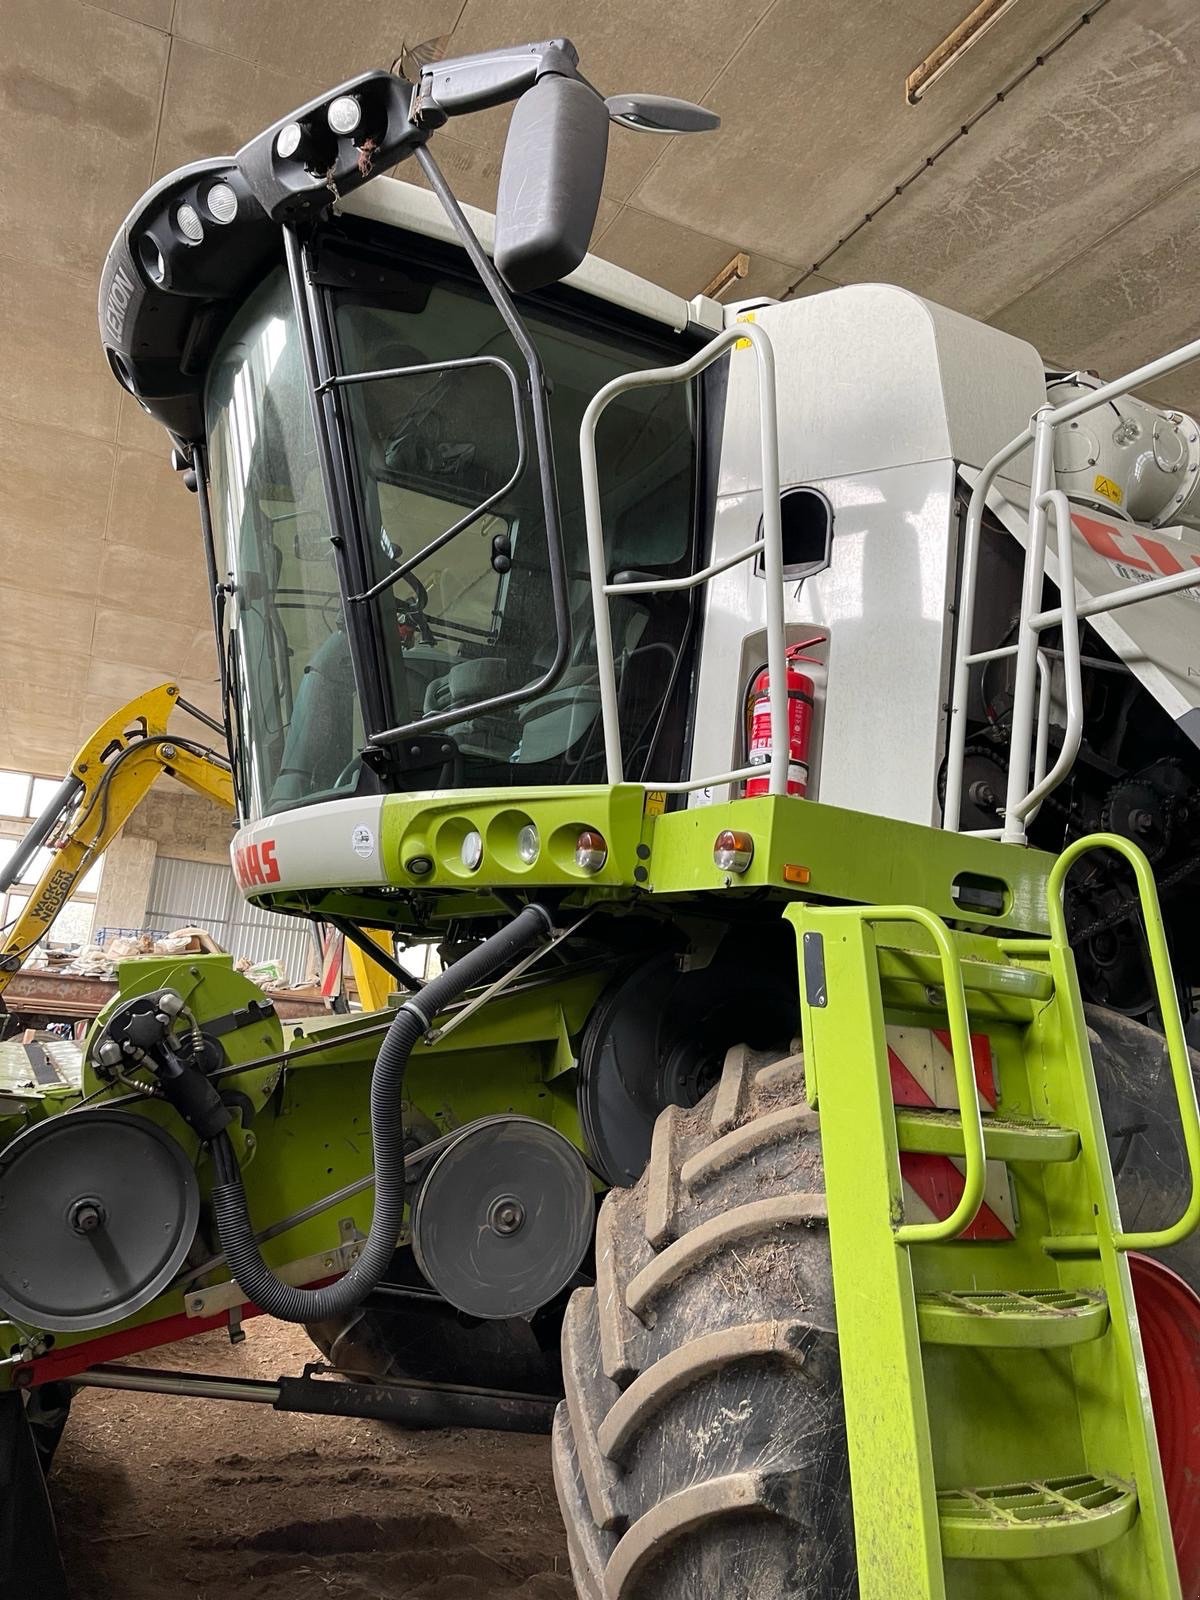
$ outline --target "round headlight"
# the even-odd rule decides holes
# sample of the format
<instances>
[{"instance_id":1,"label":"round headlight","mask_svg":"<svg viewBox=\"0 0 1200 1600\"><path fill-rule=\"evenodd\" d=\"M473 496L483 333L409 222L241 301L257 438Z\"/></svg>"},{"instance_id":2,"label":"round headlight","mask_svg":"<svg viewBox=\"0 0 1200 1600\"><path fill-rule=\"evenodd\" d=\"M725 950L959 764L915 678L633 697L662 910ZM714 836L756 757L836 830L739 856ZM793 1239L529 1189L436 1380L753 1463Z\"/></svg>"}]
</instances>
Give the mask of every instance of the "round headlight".
<instances>
[{"instance_id":1,"label":"round headlight","mask_svg":"<svg viewBox=\"0 0 1200 1600\"><path fill-rule=\"evenodd\" d=\"M747 871L753 859L754 843L751 834L732 830L724 830L715 838L713 856L718 871L742 874Z\"/></svg>"},{"instance_id":2,"label":"round headlight","mask_svg":"<svg viewBox=\"0 0 1200 1600\"><path fill-rule=\"evenodd\" d=\"M327 112L327 121L331 131L340 136L352 134L361 122L362 112L358 99L351 95L344 95L336 98L329 106Z\"/></svg>"},{"instance_id":3,"label":"round headlight","mask_svg":"<svg viewBox=\"0 0 1200 1600\"><path fill-rule=\"evenodd\" d=\"M522 827L518 833L516 847L518 858L527 865L533 865L536 861L540 852L540 839L537 826L531 823Z\"/></svg>"},{"instance_id":4,"label":"round headlight","mask_svg":"<svg viewBox=\"0 0 1200 1600\"><path fill-rule=\"evenodd\" d=\"M604 837L598 830L586 829L579 834L576 845L575 856L576 865L582 870L589 872L598 872L603 868L607 860L608 848Z\"/></svg>"},{"instance_id":5,"label":"round headlight","mask_svg":"<svg viewBox=\"0 0 1200 1600\"><path fill-rule=\"evenodd\" d=\"M285 125L277 135L275 149L278 156L284 159L288 159L296 155L303 137L303 128L298 122L292 122Z\"/></svg>"},{"instance_id":6,"label":"round headlight","mask_svg":"<svg viewBox=\"0 0 1200 1600\"><path fill-rule=\"evenodd\" d=\"M192 243L198 243L202 241L204 236L204 228L200 217L194 207L188 203L183 203L176 209L175 220L181 234Z\"/></svg>"},{"instance_id":7,"label":"round headlight","mask_svg":"<svg viewBox=\"0 0 1200 1600\"><path fill-rule=\"evenodd\" d=\"M141 263L148 277L156 284L163 284L166 274L164 258L156 242L149 234L141 235L138 246L138 252Z\"/></svg>"},{"instance_id":8,"label":"round headlight","mask_svg":"<svg viewBox=\"0 0 1200 1600\"><path fill-rule=\"evenodd\" d=\"M208 210L214 221L223 225L230 223L235 219L238 209L238 201L236 193L228 183L217 182L207 191L206 201Z\"/></svg>"},{"instance_id":9,"label":"round headlight","mask_svg":"<svg viewBox=\"0 0 1200 1600\"><path fill-rule=\"evenodd\" d=\"M463 838L460 849L460 856L463 867L468 871L473 872L479 868L483 855L483 842L481 834L477 830L471 829Z\"/></svg>"}]
</instances>

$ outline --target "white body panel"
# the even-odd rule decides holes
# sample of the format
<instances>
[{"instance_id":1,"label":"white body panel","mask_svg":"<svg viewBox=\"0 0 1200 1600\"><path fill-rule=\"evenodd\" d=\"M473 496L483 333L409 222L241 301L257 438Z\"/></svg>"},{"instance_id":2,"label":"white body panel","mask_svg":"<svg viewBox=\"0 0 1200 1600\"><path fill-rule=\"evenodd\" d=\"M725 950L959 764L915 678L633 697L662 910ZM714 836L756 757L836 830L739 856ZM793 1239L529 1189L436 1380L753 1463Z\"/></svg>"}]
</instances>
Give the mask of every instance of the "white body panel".
<instances>
[{"instance_id":1,"label":"white body panel","mask_svg":"<svg viewBox=\"0 0 1200 1600\"><path fill-rule=\"evenodd\" d=\"M773 341L777 371L781 487L819 487L835 508L831 566L786 590L785 619L789 643L807 637L814 625L830 635L818 670L810 796L823 802L920 823L937 821L937 771L943 755L959 533L953 490L958 462L982 462L1025 425L1045 397L1043 364L1032 346L892 287L865 284L751 312ZM723 574L708 585L691 777L723 772L740 763L746 686L765 658L763 577L746 565ZM737 350L730 359L712 558L718 560L754 539L762 509L753 361ZM700 790L692 804L714 797Z\"/></svg>"},{"instance_id":2,"label":"white body panel","mask_svg":"<svg viewBox=\"0 0 1200 1600\"><path fill-rule=\"evenodd\" d=\"M686 300L619 266L589 254L575 271L561 281L567 285L680 331L692 324L716 333L724 324L724 308L716 302L701 296ZM391 178L378 178L339 202L340 210L455 245L459 239L439 199L429 191ZM495 226L493 214L465 205L464 213L484 247L491 253Z\"/></svg>"},{"instance_id":3,"label":"white body panel","mask_svg":"<svg viewBox=\"0 0 1200 1600\"><path fill-rule=\"evenodd\" d=\"M789 644L808 638L815 629L828 632L828 645L813 649L824 665L798 664L816 683L813 751L808 794L827 803L926 824L934 820L937 768L942 756L944 691L949 658L954 580L954 467L950 461L931 461L839 478L808 480L828 497L834 509L833 561L829 570L786 587L785 624ZM709 587L697 694L703 714L697 721L693 751L693 777L740 766L744 695L751 678L765 659L763 576L746 563L715 578ZM745 492L720 498L714 543L718 554L748 542L759 514L760 496ZM693 805L725 795L708 790L696 793Z\"/></svg>"},{"instance_id":4,"label":"white body panel","mask_svg":"<svg viewBox=\"0 0 1200 1600\"><path fill-rule=\"evenodd\" d=\"M341 886L377 886L386 884L380 848L383 795L334 799L263 817L240 828L231 843L231 863L240 886L250 899L280 889L295 890Z\"/></svg>"},{"instance_id":5,"label":"white body panel","mask_svg":"<svg viewBox=\"0 0 1200 1600\"><path fill-rule=\"evenodd\" d=\"M872 284L851 286L745 313L765 329L774 345L777 379L781 480L784 486L948 458L979 465L1027 424L1032 411L1045 403L1044 366L1032 345L893 286ZM744 350L731 357L729 393L719 484L721 495L758 487L753 364Z\"/></svg>"}]
</instances>

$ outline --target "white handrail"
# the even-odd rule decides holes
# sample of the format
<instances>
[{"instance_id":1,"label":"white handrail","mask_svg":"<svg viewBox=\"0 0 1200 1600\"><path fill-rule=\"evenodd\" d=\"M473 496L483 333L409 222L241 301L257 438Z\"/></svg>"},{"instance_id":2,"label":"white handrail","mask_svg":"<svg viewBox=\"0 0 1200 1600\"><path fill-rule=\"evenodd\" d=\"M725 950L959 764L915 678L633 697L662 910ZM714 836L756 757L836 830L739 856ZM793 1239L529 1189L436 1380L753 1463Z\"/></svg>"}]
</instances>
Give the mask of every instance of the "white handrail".
<instances>
[{"instance_id":1,"label":"white handrail","mask_svg":"<svg viewBox=\"0 0 1200 1600\"><path fill-rule=\"evenodd\" d=\"M1079 641L1079 621L1163 595L1200 586L1200 568L1079 601L1075 592L1072 524L1068 497L1054 486L1054 441L1056 428L1200 357L1199 339L1059 407L1045 406L1034 415L1028 427L986 463L975 482L968 508L961 565L959 617L950 705L943 828L957 832L960 825L971 667L987 660L1016 656L1007 789L1002 830L982 830L981 835L1017 844L1026 843L1026 830L1047 795L1067 777L1078 755L1083 729L1082 678ZM976 653L972 647L981 529L989 491L1000 470L1032 442L1033 454L1021 603L1016 645ZM1049 709L1049 668L1037 644L1042 631L1062 627L1067 721L1061 750L1052 769L1046 773ZM1045 574L1047 512L1055 523L1061 604L1042 611L1041 592ZM1032 787L1029 782L1031 753L1034 766Z\"/></svg>"},{"instance_id":2,"label":"white handrail","mask_svg":"<svg viewBox=\"0 0 1200 1600\"><path fill-rule=\"evenodd\" d=\"M987 493L992 481L1001 469L1027 446L1032 436L1031 426L993 456L985 465L976 484L968 506L960 574L960 594L955 666L952 687L947 754L947 771L943 827L951 831L959 831L962 784L966 739L971 657L980 540Z\"/></svg>"},{"instance_id":3,"label":"white handrail","mask_svg":"<svg viewBox=\"0 0 1200 1600\"><path fill-rule=\"evenodd\" d=\"M1053 768L1044 772L1048 726L1048 673L1041 674L1043 687L1038 730L1039 753L1035 757L1035 780L1033 788L1018 799L1013 810L1006 809L1005 832L1007 836L1010 814L1017 818L1023 842L1025 823L1035 815L1045 797L1061 784L1073 767L1082 741L1083 723L1082 682L1078 623L1073 562L1073 539L1068 498L1063 491L1049 490L1042 496L1043 508L1053 510L1059 565L1060 590L1062 597L1063 660L1067 711L1067 723L1061 748ZM1008 807L1012 807L1013 770L1010 766ZM1020 775L1016 787L1026 780Z\"/></svg>"},{"instance_id":4,"label":"white handrail","mask_svg":"<svg viewBox=\"0 0 1200 1600\"><path fill-rule=\"evenodd\" d=\"M762 556L764 571L770 719L772 743L768 793L787 795L789 751L778 446L774 360L771 341L760 325L743 321L723 330L688 360L673 366L630 372L611 380L596 393L585 411L580 430L581 474L608 783L624 782L616 674L609 609L610 595L692 588L743 561ZM734 554L684 578L613 584L608 579L596 446L596 427L603 412L615 397L633 389L687 381L699 374L732 346L745 341L754 349L757 363L762 487L762 537ZM748 767L706 778L668 783L646 781L645 787L670 792L683 792L758 774Z\"/></svg>"}]
</instances>

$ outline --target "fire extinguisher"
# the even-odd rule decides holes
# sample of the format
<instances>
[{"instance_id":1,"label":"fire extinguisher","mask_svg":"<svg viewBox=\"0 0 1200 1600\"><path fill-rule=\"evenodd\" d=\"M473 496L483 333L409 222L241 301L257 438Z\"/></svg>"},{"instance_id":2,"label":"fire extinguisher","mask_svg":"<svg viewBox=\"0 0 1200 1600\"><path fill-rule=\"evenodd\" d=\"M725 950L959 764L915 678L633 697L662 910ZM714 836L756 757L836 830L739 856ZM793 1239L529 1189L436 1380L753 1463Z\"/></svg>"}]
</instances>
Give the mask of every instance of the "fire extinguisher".
<instances>
[{"instance_id":1,"label":"fire extinguisher","mask_svg":"<svg viewBox=\"0 0 1200 1600\"><path fill-rule=\"evenodd\" d=\"M820 642L819 638L810 638L790 647L785 652L787 664L786 677L788 708L789 754L787 794L804 797L807 791L814 699L814 681L792 664L798 660L818 663L818 658L804 653L808 646ZM752 681L748 705L748 738L747 765L764 768L764 776L749 779L743 788L746 798L766 794L769 789L769 770L772 754L769 670L764 667Z\"/></svg>"}]
</instances>

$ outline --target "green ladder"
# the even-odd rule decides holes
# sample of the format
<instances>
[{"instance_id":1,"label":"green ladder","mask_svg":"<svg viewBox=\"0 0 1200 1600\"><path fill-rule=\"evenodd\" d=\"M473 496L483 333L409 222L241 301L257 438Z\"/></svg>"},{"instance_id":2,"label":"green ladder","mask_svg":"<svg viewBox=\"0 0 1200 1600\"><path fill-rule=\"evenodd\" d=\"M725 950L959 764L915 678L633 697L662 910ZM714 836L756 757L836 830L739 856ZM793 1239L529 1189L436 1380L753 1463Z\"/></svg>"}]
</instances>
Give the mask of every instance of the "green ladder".
<instances>
[{"instance_id":1,"label":"green ladder","mask_svg":"<svg viewBox=\"0 0 1200 1600\"><path fill-rule=\"evenodd\" d=\"M861 1600L1176 1600L1180 1592L1126 1251L1162 1248L1187 1236L1200 1220L1200 1121L1152 872L1142 853L1119 836L1096 835L1070 846L1050 874L1050 939L1017 941L954 931L921 907L789 907L800 945L807 1094L821 1118ZM1082 854L1102 846L1119 851L1134 865L1192 1174L1192 1201L1178 1224L1153 1234L1122 1232L1062 899L1065 876ZM926 1109L896 1106L887 1030L947 1029L954 1091ZM955 1178L942 1214L906 1219L904 1165L914 1157L937 1157ZM994 1108L981 1109L976 1055L983 1034L994 1066Z\"/></svg>"}]
</instances>

